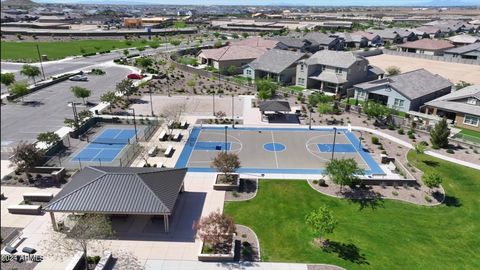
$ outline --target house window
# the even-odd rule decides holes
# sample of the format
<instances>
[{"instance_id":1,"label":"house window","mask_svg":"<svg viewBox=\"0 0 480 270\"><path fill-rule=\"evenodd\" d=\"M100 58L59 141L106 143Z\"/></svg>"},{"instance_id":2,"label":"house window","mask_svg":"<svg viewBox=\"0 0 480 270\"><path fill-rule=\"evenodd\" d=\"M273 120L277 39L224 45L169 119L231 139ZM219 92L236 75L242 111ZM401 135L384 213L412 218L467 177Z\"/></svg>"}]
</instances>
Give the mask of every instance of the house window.
<instances>
[{"instance_id":1,"label":"house window","mask_svg":"<svg viewBox=\"0 0 480 270\"><path fill-rule=\"evenodd\" d=\"M475 98L470 98L467 100L467 104L476 105L477 103L477 99Z\"/></svg>"},{"instance_id":2,"label":"house window","mask_svg":"<svg viewBox=\"0 0 480 270\"><path fill-rule=\"evenodd\" d=\"M342 69L340 68L336 68L335 71L337 74L341 74L342 73Z\"/></svg>"},{"instance_id":3,"label":"house window","mask_svg":"<svg viewBox=\"0 0 480 270\"><path fill-rule=\"evenodd\" d=\"M304 71L304 64L300 64L300 70L303 71Z\"/></svg>"},{"instance_id":4,"label":"house window","mask_svg":"<svg viewBox=\"0 0 480 270\"><path fill-rule=\"evenodd\" d=\"M404 104L404 100L395 98L394 103L394 107L403 108Z\"/></svg>"},{"instance_id":5,"label":"house window","mask_svg":"<svg viewBox=\"0 0 480 270\"><path fill-rule=\"evenodd\" d=\"M480 118L475 116L469 115L465 115L464 122L464 124L473 126L477 126L478 127L480 119L478 119Z\"/></svg>"},{"instance_id":6,"label":"house window","mask_svg":"<svg viewBox=\"0 0 480 270\"><path fill-rule=\"evenodd\" d=\"M247 75L251 75L252 74L252 70L248 69L247 68L246 73Z\"/></svg>"},{"instance_id":7,"label":"house window","mask_svg":"<svg viewBox=\"0 0 480 270\"><path fill-rule=\"evenodd\" d=\"M360 89L358 90L357 91L357 97L359 98L363 98L361 99L365 98L366 94L366 91Z\"/></svg>"},{"instance_id":8,"label":"house window","mask_svg":"<svg viewBox=\"0 0 480 270\"><path fill-rule=\"evenodd\" d=\"M305 79L303 78L298 78L298 84L304 86L305 84Z\"/></svg>"}]
</instances>

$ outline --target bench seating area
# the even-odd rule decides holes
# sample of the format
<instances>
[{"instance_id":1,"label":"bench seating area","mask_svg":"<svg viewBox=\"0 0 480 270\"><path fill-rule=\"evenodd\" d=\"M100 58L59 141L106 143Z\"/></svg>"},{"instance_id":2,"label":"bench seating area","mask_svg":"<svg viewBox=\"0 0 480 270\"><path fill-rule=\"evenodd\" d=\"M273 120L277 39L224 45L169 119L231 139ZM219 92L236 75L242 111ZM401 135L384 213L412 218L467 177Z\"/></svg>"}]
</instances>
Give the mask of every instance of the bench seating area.
<instances>
[{"instance_id":1,"label":"bench seating area","mask_svg":"<svg viewBox=\"0 0 480 270\"><path fill-rule=\"evenodd\" d=\"M53 193L23 193L23 199L25 200L43 202L49 202L52 198L53 200Z\"/></svg>"},{"instance_id":2,"label":"bench seating area","mask_svg":"<svg viewBox=\"0 0 480 270\"><path fill-rule=\"evenodd\" d=\"M181 137L181 133L179 133L175 134L172 138L172 141L179 141Z\"/></svg>"},{"instance_id":3,"label":"bench seating area","mask_svg":"<svg viewBox=\"0 0 480 270\"><path fill-rule=\"evenodd\" d=\"M169 145L166 149L164 153L165 156L167 157L171 157L174 151L174 150L173 146Z\"/></svg>"},{"instance_id":4,"label":"bench seating area","mask_svg":"<svg viewBox=\"0 0 480 270\"><path fill-rule=\"evenodd\" d=\"M156 156L157 152L158 152L158 148L155 146L153 146L153 147L149 149L148 154L148 156L152 157Z\"/></svg>"},{"instance_id":5,"label":"bench seating area","mask_svg":"<svg viewBox=\"0 0 480 270\"><path fill-rule=\"evenodd\" d=\"M167 136L167 132L166 131L162 131L159 137L159 141L165 141Z\"/></svg>"},{"instance_id":6,"label":"bench seating area","mask_svg":"<svg viewBox=\"0 0 480 270\"><path fill-rule=\"evenodd\" d=\"M185 121L182 121L180 125L181 130L182 129L186 129L188 125L189 124Z\"/></svg>"},{"instance_id":7,"label":"bench seating area","mask_svg":"<svg viewBox=\"0 0 480 270\"><path fill-rule=\"evenodd\" d=\"M41 205L12 205L7 207L9 213L14 214L24 214L37 215L41 213Z\"/></svg>"}]
</instances>

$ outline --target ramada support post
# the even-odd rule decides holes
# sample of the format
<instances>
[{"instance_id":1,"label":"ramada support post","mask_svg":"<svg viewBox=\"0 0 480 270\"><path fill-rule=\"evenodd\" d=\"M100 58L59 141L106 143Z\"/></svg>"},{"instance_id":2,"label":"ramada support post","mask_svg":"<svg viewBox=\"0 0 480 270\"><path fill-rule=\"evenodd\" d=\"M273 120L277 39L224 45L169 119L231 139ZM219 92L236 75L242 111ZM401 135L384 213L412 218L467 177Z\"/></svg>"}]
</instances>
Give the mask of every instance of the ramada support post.
<instances>
[{"instance_id":1,"label":"ramada support post","mask_svg":"<svg viewBox=\"0 0 480 270\"><path fill-rule=\"evenodd\" d=\"M169 230L169 216L165 214L164 216L164 220L165 232L167 232L168 234Z\"/></svg>"},{"instance_id":2,"label":"ramada support post","mask_svg":"<svg viewBox=\"0 0 480 270\"><path fill-rule=\"evenodd\" d=\"M54 212L50 212L50 216L52 224L52 226L54 230L54 231L58 231L58 227L56 222Z\"/></svg>"}]
</instances>

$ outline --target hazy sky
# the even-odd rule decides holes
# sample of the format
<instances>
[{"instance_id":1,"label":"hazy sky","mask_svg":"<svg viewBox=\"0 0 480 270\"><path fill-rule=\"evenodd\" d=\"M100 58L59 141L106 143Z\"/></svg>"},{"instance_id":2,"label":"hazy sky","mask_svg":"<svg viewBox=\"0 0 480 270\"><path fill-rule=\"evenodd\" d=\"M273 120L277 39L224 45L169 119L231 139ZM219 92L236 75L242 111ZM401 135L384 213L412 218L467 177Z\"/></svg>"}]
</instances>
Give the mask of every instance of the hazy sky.
<instances>
[{"instance_id":1,"label":"hazy sky","mask_svg":"<svg viewBox=\"0 0 480 270\"><path fill-rule=\"evenodd\" d=\"M215 5L296 5L319 6L331 6L335 5L346 6L354 5L361 6L388 6L411 5L435 4L447 5L451 5L455 4L459 5L466 4L473 4L480 5L480 0L33 0L37 2L60 3L86 3L109 4L107 3L144 4L148 3L155 4L177 4L181 5L186 4Z\"/></svg>"}]
</instances>

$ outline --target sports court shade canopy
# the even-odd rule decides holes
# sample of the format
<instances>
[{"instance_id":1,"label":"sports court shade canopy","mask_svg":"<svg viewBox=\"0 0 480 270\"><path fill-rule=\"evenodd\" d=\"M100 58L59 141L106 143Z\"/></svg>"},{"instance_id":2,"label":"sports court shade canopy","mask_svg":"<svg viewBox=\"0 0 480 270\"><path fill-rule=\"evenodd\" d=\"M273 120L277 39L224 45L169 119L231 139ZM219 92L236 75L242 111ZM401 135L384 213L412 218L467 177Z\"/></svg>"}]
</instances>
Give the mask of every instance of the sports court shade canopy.
<instances>
[{"instance_id":1,"label":"sports court shade canopy","mask_svg":"<svg viewBox=\"0 0 480 270\"><path fill-rule=\"evenodd\" d=\"M168 218L173 212L178 195L183 189L184 179L187 169L140 168L134 167L86 167L72 177L70 181L45 208L45 212L50 212L55 230L54 212L89 213L119 215L163 215L165 220L165 230L168 231Z\"/></svg>"},{"instance_id":2,"label":"sports court shade canopy","mask_svg":"<svg viewBox=\"0 0 480 270\"><path fill-rule=\"evenodd\" d=\"M291 110L291 108L288 101L262 101L264 102L259 103L259 109L262 113L265 112L269 111L270 112L290 112Z\"/></svg>"}]
</instances>

